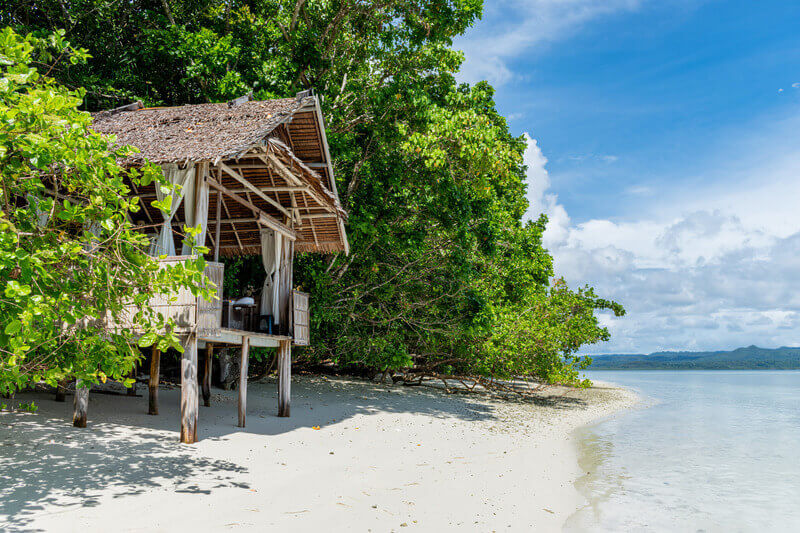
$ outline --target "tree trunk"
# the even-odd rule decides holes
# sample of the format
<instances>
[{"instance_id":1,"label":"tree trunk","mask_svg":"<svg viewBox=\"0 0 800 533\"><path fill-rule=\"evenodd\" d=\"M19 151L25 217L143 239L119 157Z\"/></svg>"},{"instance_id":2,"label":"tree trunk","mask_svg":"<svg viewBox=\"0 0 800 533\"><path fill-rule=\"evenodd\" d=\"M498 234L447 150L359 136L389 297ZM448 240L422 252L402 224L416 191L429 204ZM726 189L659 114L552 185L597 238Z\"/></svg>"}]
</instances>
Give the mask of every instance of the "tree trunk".
<instances>
[{"instance_id":1,"label":"tree trunk","mask_svg":"<svg viewBox=\"0 0 800 533\"><path fill-rule=\"evenodd\" d=\"M81 428L85 428L87 424L88 407L90 387L83 386L82 382L78 380L75 385L76 389L74 403L73 426Z\"/></svg>"}]
</instances>

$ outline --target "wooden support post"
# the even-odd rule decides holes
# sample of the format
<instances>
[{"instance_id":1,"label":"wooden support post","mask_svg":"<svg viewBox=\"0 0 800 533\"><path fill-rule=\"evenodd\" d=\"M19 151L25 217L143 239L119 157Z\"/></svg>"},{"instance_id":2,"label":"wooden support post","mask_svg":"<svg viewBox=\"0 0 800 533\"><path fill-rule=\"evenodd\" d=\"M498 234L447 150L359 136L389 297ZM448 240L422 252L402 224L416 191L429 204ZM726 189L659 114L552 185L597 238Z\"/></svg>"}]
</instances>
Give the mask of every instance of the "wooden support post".
<instances>
[{"instance_id":1,"label":"wooden support post","mask_svg":"<svg viewBox=\"0 0 800 533\"><path fill-rule=\"evenodd\" d=\"M291 340L281 340L278 350L278 417L290 417L291 357Z\"/></svg>"},{"instance_id":2,"label":"wooden support post","mask_svg":"<svg viewBox=\"0 0 800 533\"><path fill-rule=\"evenodd\" d=\"M154 345L151 352L151 358L149 382L149 407L148 414L153 415L158 415L158 393L159 385L160 363L160 350Z\"/></svg>"},{"instance_id":3,"label":"wooden support post","mask_svg":"<svg viewBox=\"0 0 800 533\"><path fill-rule=\"evenodd\" d=\"M181 361L181 421L180 442L190 444L197 442L197 425L199 401L197 374L197 337L193 332L188 338Z\"/></svg>"},{"instance_id":4,"label":"wooden support post","mask_svg":"<svg viewBox=\"0 0 800 533\"><path fill-rule=\"evenodd\" d=\"M57 385L56 389L55 402L65 402L66 398L67 386L67 380L60 380Z\"/></svg>"},{"instance_id":5,"label":"wooden support post","mask_svg":"<svg viewBox=\"0 0 800 533\"><path fill-rule=\"evenodd\" d=\"M127 396L136 396L137 388L137 382L136 380L138 376L138 364L136 364L131 372L130 377L134 379L134 381L130 388L127 389Z\"/></svg>"},{"instance_id":6,"label":"wooden support post","mask_svg":"<svg viewBox=\"0 0 800 533\"><path fill-rule=\"evenodd\" d=\"M203 376L202 389L203 400L205 406L210 407L211 385L213 357L213 343L207 343L206 346L205 363L205 367Z\"/></svg>"},{"instance_id":7,"label":"wooden support post","mask_svg":"<svg viewBox=\"0 0 800 533\"><path fill-rule=\"evenodd\" d=\"M88 405L90 388L86 386L79 380L76 383L76 387L74 403L73 426L82 428L86 427L87 423Z\"/></svg>"},{"instance_id":8,"label":"wooden support post","mask_svg":"<svg viewBox=\"0 0 800 533\"><path fill-rule=\"evenodd\" d=\"M216 215L215 238L214 258L214 262L219 262L220 241L221 223L222 193L217 190Z\"/></svg>"},{"instance_id":9,"label":"wooden support post","mask_svg":"<svg viewBox=\"0 0 800 533\"><path fill-rule=\"evenodd\" d=\"M238 400L238 427L245 427L246 411L247 380L249 360L249 337L243 335L242 342L240 373L240 378Z\"/></svg>"}]
</instances>

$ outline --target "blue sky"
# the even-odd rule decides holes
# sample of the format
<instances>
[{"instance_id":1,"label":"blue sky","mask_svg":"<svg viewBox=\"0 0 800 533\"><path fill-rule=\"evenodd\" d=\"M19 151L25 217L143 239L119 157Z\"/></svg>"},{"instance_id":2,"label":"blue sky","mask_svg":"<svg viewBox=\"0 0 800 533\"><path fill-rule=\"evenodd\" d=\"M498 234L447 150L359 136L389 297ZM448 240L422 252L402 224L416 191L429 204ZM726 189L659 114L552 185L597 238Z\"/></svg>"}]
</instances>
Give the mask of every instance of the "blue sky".
<instances>
[{"instance_id":1,"label":"blue sky","mask_svg":"<svg viewBox=\"0 0 800 533\"><path fill-rule=\"evenodd\" d=\"M604 317L615 339L589 351L602 352L732 348L755 343L764 346L800 345L800 249L800 2L759 1L617 0L487 0L483 20L455 43L467 55L461 76L464 81L490 80L497 89L497 104L515 133L528 135L530 217L546 212L552 219L544 240L556 258L556 269L574 285L588 283L624 304L630 313L622 321Z\"/></svg>"}]
</instances>

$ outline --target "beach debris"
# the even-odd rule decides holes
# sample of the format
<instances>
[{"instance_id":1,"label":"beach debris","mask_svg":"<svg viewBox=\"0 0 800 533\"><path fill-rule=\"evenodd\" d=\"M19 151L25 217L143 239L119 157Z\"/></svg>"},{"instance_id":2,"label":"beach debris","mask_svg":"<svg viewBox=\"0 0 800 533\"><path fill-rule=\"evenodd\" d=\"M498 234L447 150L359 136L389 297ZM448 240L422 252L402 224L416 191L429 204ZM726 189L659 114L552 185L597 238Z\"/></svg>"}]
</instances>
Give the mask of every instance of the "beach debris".
<instances>
[{"instance_id":1,"label":"beach debris","mask_svg":"<svg viewBox=\"0 0 800 533\"><path fill-rule=\"evenodd\" d=\"M315 430L319 430L322 428L319 426L312 426L312 429Z\"/></svg>"}]
</instances>

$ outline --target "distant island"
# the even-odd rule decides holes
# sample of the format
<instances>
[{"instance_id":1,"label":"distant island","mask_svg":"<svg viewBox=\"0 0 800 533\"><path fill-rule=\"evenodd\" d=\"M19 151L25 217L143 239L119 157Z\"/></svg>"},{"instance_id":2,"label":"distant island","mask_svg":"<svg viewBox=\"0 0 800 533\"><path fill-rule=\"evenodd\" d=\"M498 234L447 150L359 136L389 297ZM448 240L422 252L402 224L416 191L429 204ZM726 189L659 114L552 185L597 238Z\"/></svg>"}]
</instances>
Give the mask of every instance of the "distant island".
<instances>
[{"instance_id":1,"label":"distant island","mask_svg":"<svg viewBox=\"0 0 800 533\"><path fill-rule=\"evenodd\" d=\"M741 370L772 369L789 370L800 369L800 348L784 347L772 349L751 346L728 351L698 352L657 352L649 354L610 354L593 356L593 363L590 369L597 370Z\"/></svg>"}]
</instances>

